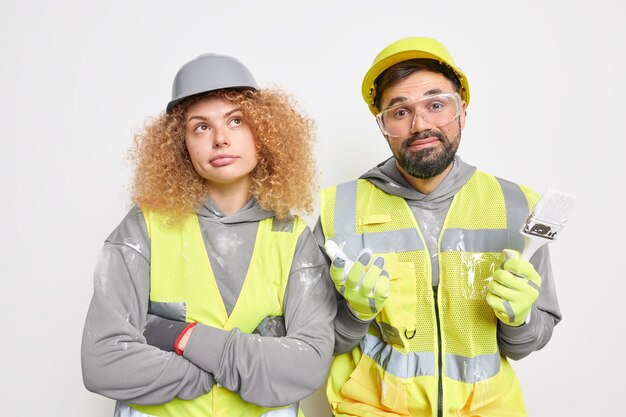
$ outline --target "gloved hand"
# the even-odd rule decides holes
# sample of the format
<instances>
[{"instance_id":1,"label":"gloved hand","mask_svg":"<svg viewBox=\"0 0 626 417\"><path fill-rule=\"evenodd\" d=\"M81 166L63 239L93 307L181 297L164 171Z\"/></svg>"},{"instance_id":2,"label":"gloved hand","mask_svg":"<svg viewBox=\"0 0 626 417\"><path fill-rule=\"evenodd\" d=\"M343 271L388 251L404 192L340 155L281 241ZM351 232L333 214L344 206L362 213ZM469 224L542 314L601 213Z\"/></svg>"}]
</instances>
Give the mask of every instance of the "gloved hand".
<instances>
[{"instance_id":1,"label":"gloved hand","mask_svg":"<svg viewBox=\"0 0 626 417\"><path fill-rule=\"evenodd\" d=\"M147 344L157 347L162 350L167 351L174 351L180 354L176 347L179 339L189 326L196 324L194 323L189 323L167 319L152 314L148 314L146 325L142 333L146 339Z\"/></svg>"},{"instance_id":2,"label":"gloved hand","mask_svg":"<svg viewBox=\"0 0 626 417\"><path fill-rule=\"evenodd\" d=\"M253 332L253 334L258 334L265 337L282 337L286 336L286 328L285 323L284 316L268 316L261 322Z\"/></svg>"},{"instance_id":3,"label":"gloved hand","mask_svg":"<svg viewBox=\"0 0 626 417\"><path fill-rule=\"evenodd\" d=\"M506 259L501 268L495 271L492 279L487 285L488 292L486 299L500 321L510 326L519 326L523 324L529 315L533 304L539 295L542 279L530 262L521 258L519 252L505 248L504 252Z\"/></svg>"},{"instance_id":4,"label":"gloved hand","mask_svg":"<svg viewBox=\"0 0 626 417\"><path fill-rule=\"evenodd\" d=\"M343 258L345 256L342 252L338 254L336 248L332 247L335 243L328 240L326 244L327 251L333 259L330 270L330 274L337 290L345 298L352 313L358 318L364 321L372 320L381 310L389 295L389 274L384 268L384 257L377 257L370 263L372 256L369 250L362 251L353 265L345 265L351 261Z\"/></svg>"}]
</instances>

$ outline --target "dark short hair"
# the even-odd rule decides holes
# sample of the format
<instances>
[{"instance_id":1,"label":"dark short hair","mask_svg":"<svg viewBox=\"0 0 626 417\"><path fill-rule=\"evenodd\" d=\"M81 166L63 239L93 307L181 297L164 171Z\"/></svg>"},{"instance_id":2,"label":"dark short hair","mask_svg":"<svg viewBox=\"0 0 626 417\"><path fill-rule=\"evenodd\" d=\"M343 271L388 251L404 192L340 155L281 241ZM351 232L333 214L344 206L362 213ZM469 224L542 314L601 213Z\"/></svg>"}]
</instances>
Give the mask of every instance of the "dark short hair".
<instances>
[{"instance_id":1,"label":"dark short hair","mask_svg":"<svg viewBox=\"0 0 626 417\"><path fill-rule=\"evenodd\" d=\"M403 79L418 71L429 71L442 74L446 78L451 81L457 94L461 88L461 83L458 77L452 69L452 68L435 60L419 58L400 62L388 68L379 75L374 82L376 94L374 101L376 108L380 110L381 106L382 95L387 89L396 84Z\"/></svg>"}]
</instances>

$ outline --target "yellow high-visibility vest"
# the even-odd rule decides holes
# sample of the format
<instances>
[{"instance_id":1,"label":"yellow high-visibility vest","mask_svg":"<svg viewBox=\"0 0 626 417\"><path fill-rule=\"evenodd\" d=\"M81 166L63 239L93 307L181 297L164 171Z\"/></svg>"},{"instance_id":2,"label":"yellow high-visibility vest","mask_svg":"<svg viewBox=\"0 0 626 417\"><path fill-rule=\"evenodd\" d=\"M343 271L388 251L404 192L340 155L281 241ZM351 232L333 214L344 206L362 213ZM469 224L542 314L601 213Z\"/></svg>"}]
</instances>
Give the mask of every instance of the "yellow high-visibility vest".
<instances>
[{"instance_id":1,"label":"yellow high-visibility vest","mask_svg":"<svg viewBox=\"0 0 626 417\"><path fill-rule=\"evenodd\" d=\"M374 254L383 256L390 276L390 296L359 346L350 352L337 356L332 364L326 393L336 416L381 416L436 415L440 407L444 416L526 416L525 407L518 381L506 358L500 354L497 343L497 318L485 299L488 279L503 260L502 249L523 250L523 240L519 231L538 196L528 189L481 172L477 170L453 199L438 239L439 286L432 286L431 259L422 235L411 210L403 198L385 193L367 180L359 180L322 190L321 199L321 221L325 238L335 240L353 260L362 248L370 248Z\"/></svg>"},{"instance_id":2,"label":"yellow high-visibility vest","mask_svg":"<svg viewBox=\"0 0 626 417\"><path fill-rule=\"evenodd\" d=\"M151 243L150 282L150 302L162 305L183 305L186 322L196 322L226 330L237 328L243 333L252 333L264 318L271 316L283 316L283 299L298 239L306 225L299 217L289 217L281 221L271 218L260 221L252 256L245 280L235 306L229 316L222 300L210 263L196 214L190 215L181 222L173 226L167 224L166 216L144 209L143 211ZM301 415L297 406L272 409L249 403L240 398L238 394L216 384L209 393L191 400L176 399L161 405L147 406L130 404L133 409L151 416L164 417L273 416L292 416Z\"/></svg>"}]
</instances>

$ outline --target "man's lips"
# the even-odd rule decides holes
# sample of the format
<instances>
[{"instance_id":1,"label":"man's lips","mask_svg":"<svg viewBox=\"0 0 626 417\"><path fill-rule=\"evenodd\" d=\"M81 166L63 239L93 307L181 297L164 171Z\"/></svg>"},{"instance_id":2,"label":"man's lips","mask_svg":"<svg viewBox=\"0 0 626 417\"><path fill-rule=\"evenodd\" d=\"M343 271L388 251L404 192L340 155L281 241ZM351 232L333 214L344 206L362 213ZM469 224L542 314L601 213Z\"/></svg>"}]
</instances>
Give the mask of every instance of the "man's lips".
<instances>
[{"instance_id":1,"label":"man's lips","mask_svg":"<svg viewBox=\"0 0 626 417\"><path fill-rule=\"evenodd\" d=\"M220 154L210 159L209 163L213 166L218 167L225 166L230 164L234 162L238 157L233 155L225 154Z\"/></svg>"},{"instance_id":2,"label":"man's lips","mask_svg":"<svg viewBox=\"0 0 626 417\"><path fill-rule=\"evenodd\" d=\"M423 149L429 147L435 146L440 140L435 136L430 136L430 137L423 139L415 140L413 141L404 148L408 149L413 150L413 151Z\"/></svg>"}]
</instances>

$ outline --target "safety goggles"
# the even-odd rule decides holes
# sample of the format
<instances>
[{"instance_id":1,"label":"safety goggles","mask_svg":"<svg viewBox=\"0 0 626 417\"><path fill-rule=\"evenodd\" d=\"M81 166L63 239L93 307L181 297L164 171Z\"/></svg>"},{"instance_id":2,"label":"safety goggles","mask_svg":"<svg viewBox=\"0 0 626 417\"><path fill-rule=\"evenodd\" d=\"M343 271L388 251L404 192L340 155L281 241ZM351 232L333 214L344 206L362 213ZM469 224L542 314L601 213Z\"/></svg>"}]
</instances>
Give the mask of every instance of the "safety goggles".
<instances>
[{"instance_id":1,"label":"safety goggles","mask_svg":"<svg viewBox=\"0 0 626 417\"><path fill-rule=\"evenodd\" d=\"M412 131L417 117L421 117L424 122L438 127L442 127L447 125L460 115L461 111L461 99L459 93L442 93L423 97L419 99L400 103L384 110L376 115L377 122L384 135L398 137L408 136Z\"/></svg>"}]
</instances>

